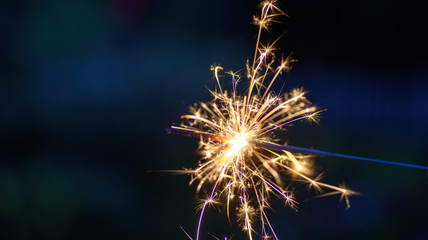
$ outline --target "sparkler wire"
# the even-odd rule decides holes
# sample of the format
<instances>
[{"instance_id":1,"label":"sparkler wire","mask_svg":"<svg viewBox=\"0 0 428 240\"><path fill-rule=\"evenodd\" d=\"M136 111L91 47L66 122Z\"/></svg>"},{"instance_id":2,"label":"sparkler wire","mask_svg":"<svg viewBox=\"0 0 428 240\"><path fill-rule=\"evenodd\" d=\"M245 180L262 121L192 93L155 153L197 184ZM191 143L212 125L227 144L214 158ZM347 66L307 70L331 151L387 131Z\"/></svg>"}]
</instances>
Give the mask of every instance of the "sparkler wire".
<instances>
[{"instance_id":1,"label":"sparkler wire","mask_svg":"<svg viewBox=\"0 0 428 240\"><path fill-rule=\"evenodd\" d=\"M326 156L357 160L364 161L372 162L391 165L420 169L427 170L428 172L428 166L424 166L420 165L404 163L390 161L377 159L362 157L329 152L321 150L307 148L289 145L282 145L268 142L252 141L248 143L261 147L266 148L274 150L283 150L293 152L312 154L322 156ZM196 133L192 131L178 128L167 128L164 130L168 133L194 137L216 141L224 142L227 138L219 136L202 133Z\"/></svg>"}]
</instances>

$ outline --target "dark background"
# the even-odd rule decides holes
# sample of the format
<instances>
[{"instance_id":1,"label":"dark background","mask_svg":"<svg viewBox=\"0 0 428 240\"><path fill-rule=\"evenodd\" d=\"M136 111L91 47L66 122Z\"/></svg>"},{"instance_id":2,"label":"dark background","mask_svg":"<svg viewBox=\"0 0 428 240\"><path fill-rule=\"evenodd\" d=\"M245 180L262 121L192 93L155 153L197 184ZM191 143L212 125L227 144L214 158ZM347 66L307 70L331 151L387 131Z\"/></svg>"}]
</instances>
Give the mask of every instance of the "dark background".
<instances>
[{"instance_id":1,"label":"dark background","mask_svg":"<svg viewBox=\"0 0 428 240\"><path fill-rule=\"evenodd\" d=\"M211 64L219 63L227 70L244 68L246 60L252 57L257 29L250 24L253 15L259 12L257 0L184 1L166 0L161 1L115 0L36 1L10 0L0 2L0 239L187 239L179 224L194 237L198 216L195 212L194 186L188 187L189 177L149 171L189 168L197 165L197 140L165 134L163 129L179 121L179 116L187 111L190 104L211 99L206 87L214 88L215 82L209 69ZM290 144L336 152L417 164L427 165L428 131L428 51L426 33L428 5L423 1L370 0L350 1L280 1L280 6L291 16L271 32L274 37L285 33L278 46L287 54L293 51L297 60L291 73L282 76L286 89L303 86L309 91L308 98L321 108L327 109L319 126L299 122L285 133ZM364 195L352 197L349 211L334 197L304 201L312 196L303 187L298 188L299 212L284 207L280 200L272 200L276 212L268 212L279 239L428 239L428 180L426 171L343 159L316 158L319 172L326 171L325 182L334 184L343 182ZM219 238L236 234L232 239L244 239L238 226L228 226L224 212L217 214L220 209L209 209L201 232L211 232ZM215 239L204 234L203 239Z\"/></svg>"}]
</instances>

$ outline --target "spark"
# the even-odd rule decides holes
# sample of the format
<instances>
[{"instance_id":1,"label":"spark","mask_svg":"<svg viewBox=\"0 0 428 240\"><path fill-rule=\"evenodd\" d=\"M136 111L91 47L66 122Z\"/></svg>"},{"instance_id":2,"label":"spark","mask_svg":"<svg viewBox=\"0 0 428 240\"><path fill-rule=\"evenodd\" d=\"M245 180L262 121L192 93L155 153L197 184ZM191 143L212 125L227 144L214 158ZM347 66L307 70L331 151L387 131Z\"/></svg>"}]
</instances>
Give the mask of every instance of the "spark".
<instances>
[{"instance_id":1,"label":"spark","mask_svg":"<svg viewBox=\"0 0 428 240\"><path fill-rule=\"evenodd\" d=\"M259 235L266 239L271 238L278 239L273 227L267 216L266 210L270 209L269 200L274 196L282 200L287 207L296 208L298 203L290 186L299 182L303 182L320 194L316 197L339 195L339 200L346 202L346 208L350 207L349 197L358 193L342 185L336 186L321 182L322 175L315 176L306 161L309 156L296 153L332 156L400 165L400 163L393 163L385 161L338 154L317 150L278 144L280 131L292 123L305 120L318 123L320 113L325 110L319 110L307 100L304 89L295 89L283 94L277 94L271 89L281 73L290 69L290 64L293 60L290 55L275 62L276 41L270 44L262 44L260 40L264 29L268 29L278 16L285 15L276 5L274 0L261 3L261 16L253 18L259 27L253 60L251 64L247 61L247 92L239 92L237 86L243 77L231 71L227 73L232 77L232 92L222 89L219 72L224 69L219 65L211 67L218 86L218 91L210 91L213 97L212 102L200 103L195 107L190 109L190 113L181 117L184 121L181 125L168 128L167 132L199 138L201 151L203 158L195 169L180 171L191 175L190 184L197 182L196 195L202 190L209 192L208 197L198 206L199 218L195 240L199 240L205 212L212 205L225 205L228 219L232 217L238 221L250 240ZM285 181L282 176L288 173L296 178ZM238 205L236 211L232 211L231 204ZM258 222L261 228L260 233L255 230Z\"/></svg>"}]
</instances>

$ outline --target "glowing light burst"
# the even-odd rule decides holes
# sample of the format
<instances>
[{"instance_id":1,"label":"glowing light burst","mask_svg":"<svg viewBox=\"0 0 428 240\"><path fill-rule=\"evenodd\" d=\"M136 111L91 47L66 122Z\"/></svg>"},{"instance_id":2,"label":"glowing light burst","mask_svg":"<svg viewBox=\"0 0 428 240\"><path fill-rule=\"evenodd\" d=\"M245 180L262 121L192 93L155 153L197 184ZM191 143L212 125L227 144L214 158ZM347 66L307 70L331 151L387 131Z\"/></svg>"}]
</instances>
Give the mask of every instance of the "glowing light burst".
<instances>
[{"instance_id":1,"label":"glowing light burst","mask_svg":"<svg viewBox=\"0 0 428 240\"><path fill-rule=\"evenodd\" d=\"M293 192L287 190L288 184L281 179L281 172L287 171L296 175L307 182L309 186L319 191L326 189L333 190L323 195L339 194L344 199L349 207L348 197L356 193L347 189L319 182L319 177L314 179L305 174L311 170L305 167L305 156L295 155L288 151L273 151L258 145L253 142L273 143L275 138L275 132L280 130L290 123L304 119L315 120L318 113L316 108L306 99L304 90L294 89L289 94L277 95L270 89L281 73L290 69L291 57L283 59L275 66L274 44L265 46L260 43L261 34L277 16L285 14L272 1L263 3L260 18L255 18L255 22L259 27L254 59L251 67L247 62L247 76L249 83L249 88L247 93L243 95L238 94L237 89L238 82L242 81L242 76L232 73L232 92L223 91L219 78L220 66L211 67L217 80L219 91L210 91L214 98L211 103L200 103L198 107L191 109L191 114L182 116L187 121L179 127L172 127L172 131L177 130L186 135L192 135L201 139L200 144L204 158L195 169L184 171L192 175L191 183L198 181L197 192L207 185L211 187L209 197L203 201L200 207L200 218L195 239L199 239L202 221L206 208L211 204L218 202L226 203L227 215L230 219L231 201L235 201L239 204L234 214L248 235L249 239L253 239L254 231L254 221L261 221L261 235L266 238L271 235L277 239L275 232L268 219L265 211L269 208L269 199L274 195L284 200L286 204L294 208L297 203L293 196Z\"/></svg>"},{"instance_id":2,"label":"glowing light burst","mask_svg":"<svg viewBox=\"0 0 428 240\"><path fill-rule=\"evenodd\" d=\"M221 87L219 75L223 68L219 66L212 67L218 86L218 91L210 91L213 97L211 102L198 104L190 109L190 114L180 117L185 121L181 125L168 128L167 132L196 137L200 139L200 146L203 158L195 169L188 169L179 172L191 175L190 184L197 182L197 196L202 189L208 195L197 208L200 212L196 236L199 240L205 211L211 205L225 205L228 219L237 219L250 239L254 239L255 235L260 235L264 240L271 237L278 239L265 211L270 208L269 201L273 196L282 199L285 204L293 208L298 204L289 186L297 182L305 182L309 187L320 193L317 197L336 195L349 206L349 197L357 193L343 186L337 186L320 182L321 175L316 176L307 161L308 155L296 155L291 152L310 153L372 161L373 160L278 144L277 134L289 124L300 120L318 121L317 116L321 112L308 101L302 89L295 89L285 94L275 94L271 89L281 73L290 69L290 64L293 60L289 56L278 61L275 55L275 44L261 44L260 40L264 29L268 28L281 15L286 15L275 5L275 1L262 2L260 16L253 19L259 28L254 56L252 63L247 63L246 82L243 76L232 72L228 73L232 80L232 90L229 92ZM247 92L239 93L237 87L240 82L248 87ZM287 182L282 176L287 173L292 175ZM261 230L255 231L256 222L261 226Z\"/></svg>"}]
</instances>

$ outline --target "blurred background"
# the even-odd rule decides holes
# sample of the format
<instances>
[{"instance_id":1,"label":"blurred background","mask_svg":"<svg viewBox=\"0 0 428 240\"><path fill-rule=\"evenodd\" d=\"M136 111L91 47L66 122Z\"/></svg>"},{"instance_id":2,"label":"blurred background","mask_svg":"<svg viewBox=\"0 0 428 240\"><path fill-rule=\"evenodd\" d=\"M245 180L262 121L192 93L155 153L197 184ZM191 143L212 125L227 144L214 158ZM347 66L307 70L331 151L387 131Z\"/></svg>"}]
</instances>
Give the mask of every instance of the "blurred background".
<instances>
[{"instance_id":1,"label":"blurred background","mask_svg":"<svg viewBox=\"0 0 428 240\"><path fill-rule=\"evenodd\" d=\"M209 66L215 63L236 71L244 68L246 60L252 58L257 30L251 23L252 16L258 13L258 1L236 0L198 1L108 0L41 1L7 0L0 4L0 239L188 239L178 226L181 226L194 237L197 223L195 186L188 186L189 176L177 176L156 171L195 167L199 158L195 139L165 134L164 128L179 122L180 115L187 112L190 104L211 99L207 89L216 86ZM294 145L413 164L428 165L428 50L426 32L428 6L424 1L370 0L351 1L279 0L279 5L290 16L271 30L272 39L284 33L278 45L286 55L292 52L297 61L291 73L282 75L286 90L302 86L309 91L308 98L322 109L327 109L319 126L306 123L296 124L288 129L285 140ZM299 212L283 207L281 200L273 200L274 211L268 213L279 239L428 239L428 179L426 171L372 163L323 157L315 159L319 172L326 171L325 182L335 184L345 182L348 187L364 195L351 197L351 208L347 211L336 196L304 201L314 195L298 187ZM209 232L221 239L245 239L236 223L230 227L221 208L208 210L203 227L204 239L215 239L204 233Z\"/></svg>"}]
</instances>

